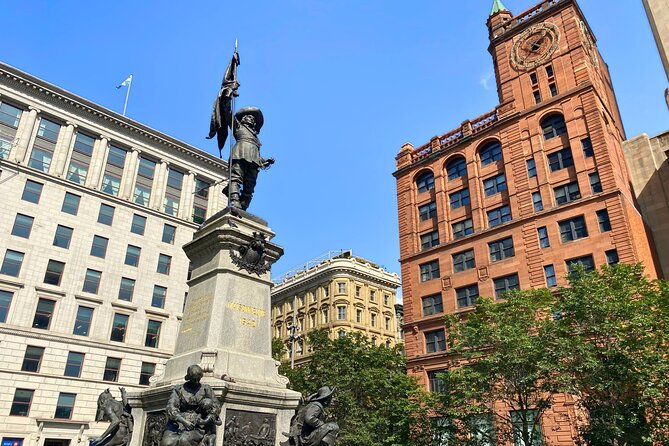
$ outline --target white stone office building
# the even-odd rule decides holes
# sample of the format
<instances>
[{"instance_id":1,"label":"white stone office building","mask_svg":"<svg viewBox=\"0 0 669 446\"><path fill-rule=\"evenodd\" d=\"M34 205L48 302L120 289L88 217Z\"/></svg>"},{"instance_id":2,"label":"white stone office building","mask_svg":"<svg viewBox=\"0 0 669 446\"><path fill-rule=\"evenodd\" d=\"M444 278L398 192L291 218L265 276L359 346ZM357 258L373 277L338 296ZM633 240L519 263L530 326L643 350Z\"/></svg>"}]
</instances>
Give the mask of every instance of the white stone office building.
<instances>
[{"instance_id":1,"label":"white stone office building","mask_svg":"<svg viewBox=\"0 0 669 446\"><path fill-rule=\"evenodd\" d=\"M98 395L108 387L118 399L120 385L132 392L148 386L150 376L161 373L162 365L174 349L186 293L189 262L182 249L204 219L226 206L221 183L226 163L209 154L5 64L0 64L0 281L0 429L3 446L61 446L87 444L89 437L99 435L109 424L94 422Z\"/></svg>"}]
</instances>

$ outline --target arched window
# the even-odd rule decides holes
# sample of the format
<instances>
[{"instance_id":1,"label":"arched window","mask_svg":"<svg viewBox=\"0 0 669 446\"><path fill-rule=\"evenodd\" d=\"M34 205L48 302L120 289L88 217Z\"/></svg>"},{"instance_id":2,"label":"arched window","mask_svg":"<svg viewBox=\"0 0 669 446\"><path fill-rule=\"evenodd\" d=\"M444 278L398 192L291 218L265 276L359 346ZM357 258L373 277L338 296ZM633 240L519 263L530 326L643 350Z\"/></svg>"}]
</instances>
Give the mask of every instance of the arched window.
<instances>
[{"instance_id":1,"label":"arched window","mask_svg":"<svg viewBox=\"0 0 669 446\"><path fill-rule=\"evenodd\" d=\"M341 338L345 337L346 336L346 332L343 330L339 330L338 333L338 337Z\"/></svg>"},{"instance_id":2,"label":"arched window","mask_svg":"<svg viewBox=\"0 0 669 446\"><path fill-rule=\"evenodd\" d=\"M446 167L448 179L451 180L461 177L466 176L467 172L467 167L465 159L461 157L457 157L449 162Z\"/></svg>"},{"instance_id":3,"label":"arched window","mask_svg":"<svg viewBox=\"0 0 669 446\"><path fill-rule=\"evenodd\" d=\"M566 134L567 130L564 118L561 114L553 114L544 118L541 122L541 126L544 138L546 140L556 137L562 134Z\"/></svg>"},{"instance_id":4,"label":"arched window","mask_svg":"<svg viewBox=\"0 0 669 446\"><path fill-rule=\"evenodd\" d=\"M483 146L479 153L481 164L486 165L490 164L498 160L502 159L502 149L500 141L492 141Z\"/></svg>"},{"instance_id":5,"label":"arched window","mask_svg":"<svg viewBox=\"0 0 669 446\"><path fill-rule=\"evenodd\" d=\"M425 192L434 188L434 176L432 172L428 171L423 173L417 178L416 182L419 193Z\"/></svg>"}]
</instances>

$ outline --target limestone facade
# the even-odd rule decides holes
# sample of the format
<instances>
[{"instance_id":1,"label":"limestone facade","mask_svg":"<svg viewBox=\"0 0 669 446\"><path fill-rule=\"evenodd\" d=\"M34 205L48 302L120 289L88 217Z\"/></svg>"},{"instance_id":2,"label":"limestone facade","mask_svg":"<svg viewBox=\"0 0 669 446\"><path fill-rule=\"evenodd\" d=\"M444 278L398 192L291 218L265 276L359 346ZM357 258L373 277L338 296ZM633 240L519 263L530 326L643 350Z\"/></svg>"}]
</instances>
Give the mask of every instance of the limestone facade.
<instances>
[{"instance_id":1,"label":"limestone facade","mask_svg":"<svg viewBox=\"0 0 669 446\"><path fill-rule=\"evenodd\" d=\"M101 434L108 424L94 422L98 395L108 387L118 397L118 385L131 392L148 387L149 376L161 373L165 362L172 354L188 288L189 262L181 247L191 240L201 221L227 205L220 188L226 164L212 155L5 64L0 64L0 192L0 307L0 380L5 384L0 393L0 438L27 446L56 446L88 442L89 437Z\"/></svg>"},{"instance_id":2,"label":"limestone facade","mask_svg":"<svg viewBox=\"0 0 669 446\"><path fill-rule=\"evenodd\" d=\"M406 143L395 158L404 313L404 329L408 372L422 381L429 390L440 391L436 374L446 369L448 348L443 319L445 313L467 314L479 296L501 297L506 289L565 286L570 266L579 262L588 268L620 262L643 262L650 277L658 276L647 229L635 202L623 151L624 132L608 69L597 48L595 38L576 0L544 1L517 15L501 6L493 10L488 22L490 46L496 77L499 105L493 110L417 147ZM573 445L576 415L568 397L540 420L546 444Z\"/></svg>"},{"instance_id":3,"label":"limestone facade","mask_svg":"<svg viewBox=\"0 0 669 446\"><path fill-rule=\"evenodd\" d=\"M649 21L665 71L668 81L669 79L669 3L665 0L643 0L643 4L647 14ZM665 98L669 108L669 87L665 91Z\"/></svg>"},{"instance_id":4,"label":"limestone facade","mask_svg":"<svg viewBox=\"0 0 669 446\"><path fill-rule=\"evenodd\" d=\"M307 267L277 283L271 291L272 301L272 317L273 337L281 339L285 342L288 351L286 359L290 357L293 344L289 338L291 331L289 327L294 326L298 329L294 333L303 336L295 342L295 363L299 364L309 359L311 351L306 340L310 331L325 328L330 329L332 337L343 336L352 331L364 332L377 345L393 346L401 339L397 330L396 307L396 291L400 284L399 276L363 258L354 256L351 251L344 251Z\"/></svg>"},{"instance_id":5,"label":"limestone facade","mask_svg":"<svg viewBox=\"0 0 669 446\"><path fill-rule=\"evenodd\" d=\"M643 134L624 142L625 154L629 168L631 181L645 222L651 229L656 251L663 278L669 278L669 131L653 137Z\"/></svg>"}]
</instances>

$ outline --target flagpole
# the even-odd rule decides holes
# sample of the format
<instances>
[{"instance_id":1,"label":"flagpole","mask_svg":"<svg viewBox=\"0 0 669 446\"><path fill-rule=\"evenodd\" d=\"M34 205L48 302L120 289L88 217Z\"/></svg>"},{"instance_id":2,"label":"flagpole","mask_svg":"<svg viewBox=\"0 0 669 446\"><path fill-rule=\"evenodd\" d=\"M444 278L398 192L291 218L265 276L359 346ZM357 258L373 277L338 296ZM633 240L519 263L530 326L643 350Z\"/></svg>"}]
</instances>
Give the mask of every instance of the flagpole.
<instances>
[{"instance_id":1,"label":"flagpole","mask_svg":"<svg viewBox=\"0 0 669 446\"><path fill-rule=\"evenodd\" d=\"M128 88L126 93L125 104L124 102L123 116L125 116L128 102L129 95L132 83L132 75L130 75L130 81L128 84Z\"/></svg>"},{"instance_id":2,"label":"flagpole","mask_svg":"<svg viewBox=\"0 0 669 446\"><path fill-rule=\"evenodd\" d=\"M228 199L227 208L232 211L231 199L232 193L232 157L234 132L235 110L235 96L233 93L231 96L231 114L229 147L230 147L229 154L228 165L229 169L228 188ZM235 43L235 53L237 52L238 46L238 41L236 38ZM235 81L237 80L235 74Z\"/></svg>"}]
</instances>

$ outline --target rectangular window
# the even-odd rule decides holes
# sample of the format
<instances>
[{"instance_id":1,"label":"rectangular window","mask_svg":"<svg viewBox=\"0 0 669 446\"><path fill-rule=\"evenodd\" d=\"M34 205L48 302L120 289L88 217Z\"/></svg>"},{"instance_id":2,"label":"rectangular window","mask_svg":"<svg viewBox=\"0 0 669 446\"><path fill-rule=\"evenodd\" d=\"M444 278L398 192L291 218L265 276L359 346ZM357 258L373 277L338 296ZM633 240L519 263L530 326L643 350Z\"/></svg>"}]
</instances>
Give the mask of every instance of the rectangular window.
<instances>
[{"instance_id":1,"label":"rectangular window","mask_svg":"<svg viewBox=\"0 0 669 446\"><path fill-rule=\"evenodd\" d=\"M145 339L145 346L148 347L157 348L158 346L161 327L162 323L159 321L153 320L149 320L147 325L147 329Z\"/></svg>"},{"instance_id":2,"label":"rectangular window","mask_svg":"<svg viewBox=\"0 0 669 446\"><path fill-rule=\"evenodd\" d=\"M433 260L433 261L419 265L420 271L420 281L423 282L439 278L440 277L439 264L439 260Z\"/></svg>"},{"instance_id":3,"label":"rectangular window","mask_svg":"<svg viewBox=\"0 0 669 446\"><path fill-rule=\"evenodd\" d=\"M556 204L558 206L562 205L581 198L580 190L577 182L572 182L555 188L554 187L554 192Z\"/></svg>"},{"instance_id":4,"label":"rectangular window","mask_svg":"<svg viewBox=\"0 0 669 446\"><path fill-rule=\"evenodd\" d=\"M20 389L16 388L10 411L9 416L28 416L30 409L33 396L35 390L24 389Z\"/></svg>"},{"instance_id":5,"label":"rectangular window","mask_svg":"<svg viewBox=\"0 0 669 446\"><path fill-rule=\"evenodd\" d=\"M342 294L345 293L346 293L346 284L341 282L337 284L338 286L338 293Z\"/></svg>"},{"instance_id":6,"label":"rectangular window","mask_svg":"<svg viewBox=\"0 0 669 446\"><path fill-rule=\"evenodd\" d=\"M83 185L86 180L93 152L95 141L93 137L78 132L76 137L72 154L66 176L67 179L75 183Z\"/></svg>"},{"instance_id":7,"label":"rectangular window","mask_svg":"<svg viewBox=\"0 0 669 446\"><path fill-rule=\"evenodd\" d=\"M60 247L65 249L69 249L70 244L73 232L73 228L66 227L61 225L58 225L54 236L53 245L54 246Z\"/></svg>"},{"instance_id":8,"label":"rectangular window","mask_svg":"<svg viewBox=\"0 0 669 446\"><path fill-rule=\"evenodd\" d=\"M512 236L504 239L492 242L488 244L490 253L490 257L492 262L500 261L515 256L513 241Z\"/></svg>"},{"instance_id":9,"label":"rectangular window","mask_svg":"<svg viewBox=\"0 0 669 446\"><path fill-rule=\"evenodd\" d=\"M494 283L495 296L498 300L503 297L504 293L510 290L515 290L519 289L519 278L518 274L513 274L495 279L493 281Z\"/></svg>"},{"instance_id":10,"label":"rectangular window","mask_svg":"<svg viewBox=\"0 0 669 446\"><path fill-rule=\"evenodd\" d=\"M157 268L157 272L161 274L169 275L171 266L171 263L172 257L164 254L159 254L159 256Z\"/></svg>"},{"instance_id":11,"label":"rectangular window","mask_svg":"<svg viewBox=\"0 0 669 446\"><path fill-rule=\"evenodd\" d=\"M474 233L473 227L473 223L472 219L468 219L452 224L453 235L454 239L462 238L463 237Z\"/></svg>"},{"instance_id":12,"label":"rectangular window","mask_svg":"<svg viewBox=\"0 0 669 446\"><path fill-rule=\"evenodd\" d=\"M425 221L436 217L436 202L431 202L429 203L418 207L419 213L420 221Z\"/></svg>"},{"instance_id":13,"label":"rectangular window","mask_svg":"<svg viewBox=\"0 0 669 446\"><path fill-rule=\"evenodd\" d=\"M83 366L85 355L84 353L72 352L68 352L68 356L66 362L64 373L64 376L71 377L80 377Z\"/></svg>"},{"instance_id":14,"label":"rectangular window","mask_svg":"<svg viewBox=\"0 0 669 446\"><path fill-rule=\"evenodd\" d=\"M346 320L346 307L344 306L339 306L338 308L337 306L338 312L338 317L337 315L338 320Z\"/></svg>"},{"instance_id":15,"label":"rectangular window","mask_svg":"<svg viewBox=\"0 0 669 446\"><path fill-rule=\"evenodd\" d=\"M540 245L541 248L546 248L550 247L550 242L547 229L545 226L537 228Z\"/></svg>"},{"instance_id":16,"label":"rectangular window","mask_svg":"<svg viewBox=\"0 0 669 446\"><path fill-rule=\"evenodd\" d=\"M361 297L361 286L356 286L355 289L355 296L357 297Z\"/></svg>"},{"instance_id":17,"label":"rectangular window","mask_svg":"<svg viewBox=\"0 0 669 446\"><path fill-rule=\"evenodd\" d=\"M0 268L0 274L8 275L9 276L18 277L19 275L24 257L24 253L12 250L6 249L5 256L2 265Z\"/></svg>"},{"instance_id":18,"label":"rectangular window","mask_svg":"<svg viewBox=\"0 0 669 446\"><path fill-rule=\"evenodd\" d=\"M93 239L92 246L91 245L90 255L101 258L105 258L109 239L96 235L95 235Z\"/></svg>"},{"instance_id":19,"label":"rectangular window","mask_svg":"<svg viewBox=\"0 0 669 446\"><path fill-rule=\"evenodd\" d=\"M370 302L375 302L376 298L375 300L376 293L375 295L376 292L373 290L370 290Z\"/></svg>"},{"instance_id":20,"label":"rectangular window","mask_svg":"<svg viewBox=\"0 0 669 446\"><path fill-rule=\"evenodd\" d=\"M587 226L585 220L583 216L579 216L571 219L558 222L562 243L567 242L583 238L588 236Z\"/></svg>"},{"instance_id":21,"label":"rectangular window","mask_svg":"<svg viewBox=\"0 0 669 446\"><path fill-rule=\"evenodd\" d=\"M53 154L53 150L45 150L45 148L39 147L36 145L34 145L28 162L28 166L43 172L48 172L52 162ZM52 144L42 142L41 144L45 146Z\"/></svg>"},{"instance_id":22,"label":"rectangular window","mask_svg":"<svg viewBox=\"0 0 669 446\"><path fill-rule=\"evenodd\" d=\"M133 245L128 245L125 257L125 264L136 267L138 266L141 253L141 248Z\"/></svg>"},{"instance_id":23,"label":"rectangular window","mask_svg":"<svg viewBox=\"0 0 669 446\"><path fill-rule=\"evenodd\" d=\"M541 99L541 94L539 90L534 90L533 93L535 104L537 104L541 103L542 97Z\"/></svg>"},{"instance_id":24,"label":"rectangular window","mask_svg":"<svg viewBox=\"0 0 669 446\"><path fill-rule=\"evenodd\" d=\"M85 336L89 335L93 317L94 309L89 307L79 306L77 310L73 332L74 335Z\"/></svg>"},{"instance_id":25,"label":"rectangular window","mask_svg":"<svg viewBox=\"0 0 669 446\"><path fill-rule=\"evenodd\" d=\"M21 214L17 214L15 218L14 224L12 228L11 234L20 237L28 239L30 236L34 220L34 218L26 215Z\"/></svg>"},{"instance_id":26,"label":"rectangular window","mask_svg":"<svg viewBox=\"0 0 669 446\"><path fill-rule=\"evenodd\" d=\"M611 225L608 213L606 209L604 209L596 211L596 213L599 225L600 232L606 232L611 231L612 228Z\"/></svg>"},{"instance_id":27,"label":"rectangular window","mask_svg":"<svg viewBox=\"0 0 669 446\"><path fill-rule=\"evenodd\" d=\"M132 301L134 293L135 284L135 280L123 277L121 279L118 296L118 299L126 301Z\"/></svg>"},{"instance_id":28,"label":"rectangular window","mask_svg":"<svg viewBox=\"0 0 669 446\"><path fill-rule=\"evenodd\" d=\"M573 166L573 158L571 150L569 147L560 150L556 152L552 153L547 156L550 170L553 172L572 166Z\"/></svg>"},{"instance_id":29,"label":"rectangular window","mask_svg":"<svg viewBox=\"0 0 669 446\"><path fill-rule=\"evenodd\" d=\"M174 244L176 231L176 227L168 224L164 224L162 236L162 242L170 244Z\"/></svg>"},{"instance_id":30,"label":"rectangular window","mask_svg":"<svg viewBox=\"0 0 669 446\"><path fill-rule=\"evenodd\" d=\"M541 432L541 426L538 417L538 410L524 410L526 411L510 411L514 441L514 446L527 446L524 440L525 435L530 437L532 446L539 446L543 445L543 440ZM523 412L525 416L523 418Z\"/></svg>"},{"instance_id":31,"label":"rectangular window","mask_svg":"<svg viewBox=\"0 0 669 446\"><path fill-rule=\"evenodd\" d=\"M531 158L526 161L527 167L528 177L530 178L537 177L537 172L536 163L534 159L535 158Z\"/></svg>"},{"instance_id":32,"label":"rectangular window","mask_svg":"<svg viewBox=\"0 0 669 446\"><path fill-rule=\"evenodd\" d=\"M119 377L121 362L121 358L116 358L108 357L106 361L105 368L103 374L103 381L113 382L117 382Z\"/></svg>"},{"instance_id":33,"label":"rectangular window","mask_svg":"<svg viewBox=\"0 0 669 446\"><path fill-rule=\"evenodd\" d=\"M145 206L148 206L151 193L156 163L144 157L140 157L137 177L133 197L133 201L138 204Z\"/></svg>"},{"instance_id":34,"label":"rectangular window","mask_svg":"<svg viewBox=\"0 0 669 446\"><path fill-rule=\"evenodd\" d=\"M35 168L44 172L48 172L50 166L53 158L53 154L60 130L61 126L54 122L41 117L35 141L29 162L29 166Z\"/></svg>"},{"instance_id":35,"label":"rectangular window","mask_svg":"<svg viewBox=\"0 0 669 446\"><path fill-rule=\"evenodd\" d=\"M533 86L538 84L538 77L536 73L530 73L530 77L531 83Z\"/></svg>"},{"instance_id":36,"label":"rectangular window","mask_svg":"<svg viewBox=\"0 0 669 446\"><path fill-rule=\"evenodd\" d=\"M128 324L129 316L124 314L116 313L115 312L114 316L110 338L111 341L124 342Z\"/></svg>"},{"instance_id":37,"label":"rectangular window","mask_svg":"<svg viewBox=\"0 0 669 446\"><path fill-rule=\"evenodd\" d=\"M466 251L460 252L452 255L453 267L455 273L460 272L476 267L474 251L475 250L471 249Z\"/></svg>"},{"instance_id":38,"label":"rectangular window","mask_svg":"<svg viewBox=\"0 0 669 446\"><path fill-rule=\"evenodd\" d=\"M445 338L445 334L443 329L434 331L426 332L425 331L426 353L433 353L447 350L446 349Z\"/></svg>"},{"instance_id":39,"label":"rectangular window","mask_svg":"<svg viewBox=\"0 0 669 446\"><path fill-rule=\"evenodd\" d=\"M49 260L45 274L44 281L45 284L60 286L64 270L65 263L54 260Z\"/></svg>"},{"instance_id":40,"label":"rectangular window","mask_svg":"<svg viewBox=\"0 0 669 446\"><path fill-rule=\"evenodd\" d=\"M154 288L152 298L151 306L159 308L164 308L166 298L167 288L158 285L154 285Z\"/></svg>"},{"instance_id":41,"label":"rectangular window","mask_svg":"<svg viewBox=\"0 0 669 446\"><path fill-rule=\"evenodd\" d=\"M17 128L22 114L22 110L7 103L4 102L0 104L0 122L8 126L13 128Z\"/></svg>"},{"instance_id":42,"label":"rectangular window","mask_svg":"<svg viewBox=\"0 0 669 446\"><path fill-rule=\"evenodd\" d=\"M0 134L0 160L4 160L8 158L10 152L13 145L12 141L8 136Z\"/></svg>"},{"instance_id":43,"label":"rectangular window","mask_svg":"<svg viewBox=\"0 0 669 446\"><path fill-rule=\"evenodd\" d=\"M588 137L581 140L582 147L584 156L587 157L593 157L594 155L594 151L591 140L589 137Z\"/></svg>"},{"instance_id":44,"label":"rectangular window","mask_svg":"<svg viewBox=\"0 0 669 446\"><path fill-rule=\"evenodd\" d=\"M329 316L328 309L324 309L321 311L323 323L328 323L329 321Z\"/></svg>"},{"instance_id":45,"label":"rectangular window","mask_svg":"<svg viewBox=\"0 0 669 446\"><path fill-rule=\"evenodd\" d=\"M101 272L89 269L87 269L82 291L94 294L98 293L101 277Z\"/></svg>"},{"instance_id":46,"label":"rectangular window","mask_svg":"<svg viewBox=\"0 0 669 446\"><path fill-rule=\"evenodd\" d=\"M613 250L609 250L605 251L606 259L609 266L619 263L619 259L618 254L616 249L611 249Z\"/></svg>"},{"instance_id":47,"label":"rectangular window","mask_svg":"<svg viewBox=\"0 0 669 446\"><path fill-rule=\"evenodd\" d=\"M456 296L457 304L458 308L463 308L475 305L479 294L478 285L476 284L471 285L459 288L456 289Z\"/></svg>"},{"instance_id":48,"label":"rectangular window","mask_svg":"<svg viewBox=\"0 0 669 446\"><path fill-rule=\"evenodd\" d=\"M504 174L500 174L496 176L485 180L484 179L483 185L484 183L485 196L491 196L496 194L507 189L506 179Z\"/></svg>"},{"instance_id":49,"label":"rectangular window","mask_svg":"<svg viewBox=\"0 0 669 446\"><path fill-rule=\"evenodd\" d=\"M538 192L533 192L532 195L533 204L535 212L538 212L543 210L543 205L542 200L541 193L537 191Z\"/></svg>"},{"instance_id":50,"label":"rectangular window","mask_svg":"<svg viewBox=\"0 0 669 446\"><path fill-rule=\"evenodd\" d=\"M551 94L551 96L554 97L558 95L558 91L557 87L555 83L551 83L550 82L549 87Z\"/></svg>"},{"instance_id":51,"label":"rectangular window","mask_svg":"<svg viewBox=\"0 0 669 446\"><path fill-rule=\"evenodd\" d=\"M35 373L39 372L45 348L36 346L27 346L26 349L21 369L23 371L31 372Z\"/></svg>"},{"instance_id":52,"label":"rectangular window","mask_svg":"<svg viewBox=\"0 0 669 446\"><path fill-rule=\"evenodd\" d=\"M431 371L428 371L429 391L435 393L446 393L446 384L443 379L439 378L439 375L444 375L447 371L445 370L435 370Z\"/></svg>"},{"instance_id":53,"label":"rectangular window","mask_svg":"<svg viewBox=\"0 0 669 446\"><path fill-rule=\"evenodd\" d=\"M54 419L71 419L74 406L76 398L76 394L70 393L61 392L58 397L56 409L54 415Z\"/></svg>"},{"instance_id":54,"label":"rectangular window","mask_svg":"<svg viewBox=\"0 0 669 446\"><path fill-rule=\"evenodd\" d=\"M105 225L112 226L115 211L115 207L104 204L101 204L100 207L97 222Z\"/></svg>"},{"instance_id":55,"label":"rectangular window","mask_svg":"<svg viewBox=\"0 0 669 446\"><path fill-rule=\"evenodd\" d=\"M32 325L33 328L48 330L50 326L52 320L55 307L55 302L51 300L40 298L35 312L34 319Z\"/></svg>"},{"instance_id":56,"label":"rectangular window","mask_svg":"<svg viewBox=\"0 0 669 446\"><path fill-rule=\"evenodd\" d=\"M184 174L174 169L170 168L168 172L167 186L166 188L164 200L164 212L169 215L176 216L178 213L180 201L182 187Z\"/></svg>"},{"instance_id":57,"label":"rectangular window","mask_svg":"<svg viewBox=\"0 0 669 446\"><path fill-rule=\"evenodd\" d=\"M578 265L580 265L584 268L584 272L590 272L595 270L595 265L594 260L592 255L589 255L581 257L567 260L566 261L567 270L571 273L573 273Z\"/></svg>"},{"instance_id":58,"label":"rectangular window","mask_svg":"<svg viewBox=\"0 0 669 446\"><path fill-rule=\"evenodd\" d=\"M488 222L488 226L491 228L507 222L511 221L511 217L510 206L506 205L487 212Z\"/></svg>"},{"instance_id":59,"label":"rectangular window","mask_svg":"<svg viewBox=\"0 0 669 446\"><path fill-rule=\"evenodd\" d=\"M210 185L208 182L198 179L196 179L195 190L195 194L193 202L193 206L192 217L193 222L200 224L204 222L206 217L208 196Z\"/></svg>"},{"instance_id":60,"label":"rectangular window","mask_svg":"<svg viewBox=\"0 0 669 446\"><path fill-rule=\"evenodd\" d=\"M149 385L151 377L155 374L155 370L156 364L152 363L142 362L141 368L140 372L139 385Z\"/></svg>"},{"instance_id":61,"label":"rectangular window","mask_svg":"<svg viewBox=\"0 0 669 446\"><path fill-rule=\"evenodd\" d=\"M133 214L133 217L131 227L131 232L140 235L144 235L146 224L146 222L147 218L143 216L137 214Z\"/></svg>"},{"instance_id":62,"label":"rectangular window","mask_svg":"<svg viewBox=\"0 0 669 446\"><path fill-rule=\"evenodd\" d=\"M451 209L456 209L466 205L470 205L470 196L468 187L461 190L453 193L449 195Z\"/></svg>"},{"instance_id":63,"label":"rectangular window","mask_svg":"<svg viewBox=\"0 0 669 446\"><path fill-rule=\"evenodd\" d=\"M422 299L423 316L428 316L439 313L443 313L443 306L442 295L440 294L436 294L424 297Z\"/></svg>"},{"instance_id":64,"label":"rectangular window","mask_svg":"<svg viewBox=\"0 0 669 446\"><path fill-rule=\"evenodd\" d=\"M0 323L5 323L7 320L7 318L12 301L13 293L4 290L0 290Z\"/></svg>"},{"instance_id":65,"label":"rectangular window","mask_svg":"<svg viewBox=\"0 0 669 446\"><path fill-rule=\"evenodd\" d=\"M548 65L546 66L546 70L547 78L548 76L550 78L554 76L554 73L552 65Z\"/></svg>"},{"instance_id":66,"label":"rectangular window","mask_svg":"<svg viewBox=\"0 0 669 446\"><path fill-rule=\"evenodd\" d=\"M356 322L358 323L362 323L362 317L363 313L362 310L358 309L356 309ZM312 326L313 328L313 325Z\"/></svg>"},{"instance_id":67,"label":"rectangular window","mask_svg":"<svg viewBox=\"0 0 669 446\"><path fill-rule=\"evenodd\" d=\"M599 193L603 191L601 183L600 178L597 172L593 172L595 173L589 174L589 180L591 187L592 193Z\"/></svg>"},{"instance_id":68,"label":"rectangular window","mask_svg":"<svg viewBox=\"0 0 669 446\"><path fill-rule=\"evenodd\" d=\"M118 196L127 153L124 149L111 145L109 145L108 155L102 182L102 192L115 196Z\"/></svg>"},{"instance_id":69,"label":"rectangular window","mask_svg":"<svg viewBox=\"0 0 669 446\"><path fill-rule=\"evenodd\" d=\"M61 211L76 216L78 212L81 197L72 193L66 192L64 198L62 206Z\"/></svg>"},{"instance_id":70,"label":"rectangular window","mask_svg":"<svg viewBox=\"0 0 669 446\"><path fill-rule=\"evenodd\" d=\"M426 234L421 235L421 248L424 250L440 245L438 231L433 231Z\"/></svg>"},{"instance_id":71,"label":"rectangular window","mask_svg":"<svg viewBox=\"0 0 669 446\"><path fill-rule=\"evenodd\" d=\"M375 313L371 313L370 316L370 320L372 327L376 327L377 314Z\"/></svg>"},{"instance_id":72,"label":"rectangular window","mask_svg":"<svg viewBox=\"0 0 669 446\"><path fill-rule=\"evenodd\" d=\"M30 180L26 180L26 181L22 195L22 200L33 203L38 204L40 199L43 187L43 184Z\"/></svg>"}]
</instances>

